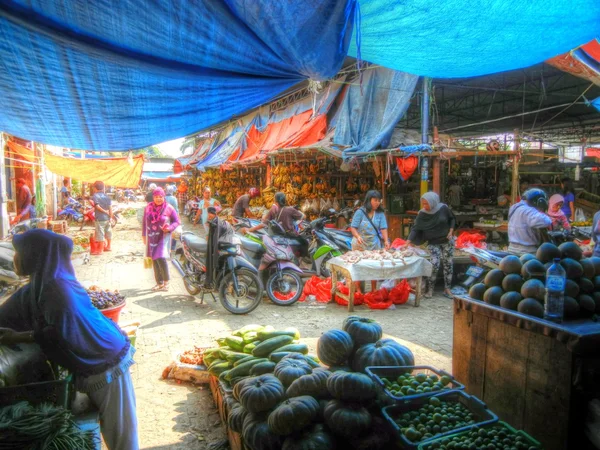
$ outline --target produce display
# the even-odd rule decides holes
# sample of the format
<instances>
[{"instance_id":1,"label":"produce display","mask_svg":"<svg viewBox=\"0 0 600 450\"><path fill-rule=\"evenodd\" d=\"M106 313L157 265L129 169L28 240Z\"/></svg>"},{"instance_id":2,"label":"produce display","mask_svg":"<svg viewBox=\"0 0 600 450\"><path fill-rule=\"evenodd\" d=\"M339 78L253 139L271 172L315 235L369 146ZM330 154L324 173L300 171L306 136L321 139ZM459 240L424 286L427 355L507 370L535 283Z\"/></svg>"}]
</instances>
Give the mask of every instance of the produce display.
<instances>
[{"instance_id":1,"label":"produce display","mask_svg":"<svg viewBox=\"0 0 600 450\"><path fill-rule=\"evenodd\" d=\"M407 374L401 375L396 379L382 378L382 380L387 389L396 397L409 396L431 392L446 390L451 388L450 384L452 380L450 377L446 376L439 377L435 374L428 375L424 373L418 373L414 374Z\"/></svg>"},{"instance_id":2,"label":"produce display","mask_svg":"<svg viewBox=\"0 0 600 450\"><path fill-rule=\"evenodd\" d=\"M96 446L95 436L92 431L83 431L76 425L70 412L63 408L44 403L37 406L33 406L26 402L21 402L0 409L0 448L4 450L43 449L86 450L94 450Z\"/></svg>"},{"instance_id":3,"label":"produce display","mask_svg":"<svg viewBox=\"0 0 600 450\"><path fill-rule=\"evenodd\" d=\"M426 450L477 449L504 450L508 449L527 450L540 450L541 447L531 444L527 438L513 431L502 425L495 425L490 427L473 429L455 436L444 438L427 446Z\"/></svg>"},{"instance_id":4,"label":"produce display","mask_svg":"<svg viewBox=\"0 0 600 450\"><path fill-rule=\"evenodd\" d=\"M472 425L476 423L476 418L469 409L459 402L451 401L447 401L438 397L430 397L427 402L421 408L404 413L401 417L395 418L395 421L400 428L404 436L410 441L416 443L426 439L430 439L439 434L448 432L468 425Z\"/></svg>"},{"instance_id":5,"label":"produce display","mask_svg":"<svg viewBox=\"0 0 600 450\"><path fill-rule=\"evenodd\" d=\"M195 345L193 349L184 351L179 357L180 362L186 364L195 365L199 365L203 364L205 348L201 348L196 346Z\"/></svg>"},{"instance_id":6,"label":"produce display","mask_svg":"<svg viewBox=\"0 0 600 450\"><path fill-rule=\"evenodd\" d=\"M550 243L544 243L538 249L535 255L527 254L520 257L509 255L502 259L498 269L491 270L485 277L484 282L473 285L469 291L469 296L474 299L539 318L544 318L545 284L546 272L556 258L560 258L560 264L566 272L566 282L564 302L564 319L585 318L592 317L595 321L600 313L600 257L583 258L582 249L573 242L566 242L557 247Z\"/></svg>"},{"instance_id":7,"label":"produce display","mask_svg":"<svg viewBox=\"0 0 600 450\"><path fill-rule=\"evenodd\" d=\"M269 326L249 325L218 341L220 347L207 350L204 356L205 364L210 364L208 371L232 387L233 400L226 423L232 430L242 434L246 446L251 450L280 449L330 449L334 447L364 449L377 448L389 438L376 402L377 388L374 381L364 373L371 360L381 364L411 363L415 360L409 349L390 339L382 339L382 327L372 319L350 316L342 324L342 329L330 330L322 334L317 343L318 359L308 353L308 346L298 341L300 335L296 329L277 330Z\"/></svg>"},{"instance_id":8,"label":"produce display","mask_svg":"<svg viewBox=\"0 0 600 450\"><path fill-rule=\"evenodd\" d=\"M121 294L118 290L110 291L112 290L104 290L97 286L92 286L86 290L94 306L99 309L105 309L114 307L122 305L125 301L125 296Z\"/></svg>"},{"instance_id":9,"label":"produce display","mask_svg":"<svg viewBox=\"0 0 600 450\"><path fill-rule=\"evenodd\" d=\"M391 251L384 250L360 251L355 250L348 252L341 256L342 260L351 264L355 264L363 260L381 261L382 266L385 261L390 261L392 265L396 265L396 261L400 261L406 265L405 258L416 255L415 254L414 250L410 248L405 248Z\"/></svg>"}]
</instances>

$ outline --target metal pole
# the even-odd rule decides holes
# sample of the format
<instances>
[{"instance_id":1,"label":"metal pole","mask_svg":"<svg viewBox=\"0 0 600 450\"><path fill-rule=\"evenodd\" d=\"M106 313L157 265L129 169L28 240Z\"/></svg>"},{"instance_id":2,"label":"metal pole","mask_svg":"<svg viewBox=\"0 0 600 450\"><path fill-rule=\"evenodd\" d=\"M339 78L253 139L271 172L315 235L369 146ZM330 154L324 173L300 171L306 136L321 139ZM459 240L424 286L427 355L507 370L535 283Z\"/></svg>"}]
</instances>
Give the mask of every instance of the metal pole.
<instances>
[{"instance_id":1,"label":"metal pole","mask_svg":"<svg viewBox=\"0 0 600 450\"><path fill-rule=\"evenodd\" d=\"M424 76L423 81L423 92L421 108L421 144L428 144L430 99L430 78ZM422 158L421 165L422 169L420 190L421 196L428 191L428 161L426 158Z\"/></svg>"},{"instance_id":2,"label":"metal pole","mask_svg":"<svg viewBox=\"0 0 600 450\"><path fill-rule=\"evenodd\" d=\"M5 144L4 133L0 133L0 238L4 238L7 234L10 226L8 218L7 203L8 198L6 194L7 190L6 186L7 184L6 170L5 165L4 150Z\"/></svg>"}]
</instances>

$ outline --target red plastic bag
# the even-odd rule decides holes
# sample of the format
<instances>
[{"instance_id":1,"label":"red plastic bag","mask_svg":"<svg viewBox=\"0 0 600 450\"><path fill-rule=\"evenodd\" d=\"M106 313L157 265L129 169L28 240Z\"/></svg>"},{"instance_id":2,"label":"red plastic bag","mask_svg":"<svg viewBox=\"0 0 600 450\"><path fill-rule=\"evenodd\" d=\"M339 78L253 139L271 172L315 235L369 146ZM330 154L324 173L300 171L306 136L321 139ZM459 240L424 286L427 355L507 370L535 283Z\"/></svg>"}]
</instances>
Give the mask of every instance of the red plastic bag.
<instances>
[{"instance_id":1,"label":"red plastic bag","mask_svg":"<svg viewBox=\"0 0 600 450\"><path fill-rule=\"evenodd\" d=\"M391 290L389 294L389 299L393 304L397 305L401 305L407 302L408 300L411 289L409 284L407 280L403 280Z\"/></svg>"},{"instance_id":2,"label":"red plastic bag","mask_svg":"<svg viewBox=\"0 0 600 450\"><path fill-rule=\"evenodd\" d=\"M307 296L312 295L316 295L316 290L315 288L316 284L320 282L322 280L318 277L316 276L312 276L307 282L305 282L303 291L302 295L299 300L300 302L304 302Z\"/></svg>"},{"instance_id":3,"label":"red plastic bag","mask_svg":"<svg viewBox=\"0 0 600 450\"><path fill-rule=\"evenodd\" d=\"M398 238L397 238L392 242L391 247L394 249L398 249L403 246L406 242L405 240Z\"/></svg>"},{"instance_id":4,"label":"red plastic bag","mask_svg":"<svg viewBox=\"0 0 600 450\"><path fill-rule=\"evenodd\" d=\"M331 278L326 278L316 284L315 289L315 294L317 302L326 303L330 302L331 296L331 289L332 283Z\"/></svg>"},{"instance_id":5,"label":"red plastic bag","mask_svg":"<svg viewBox=\"0 0 600 450\"><path fill-rule=\"evenodd\" d=\"M392 301L389 298L387 290L384 288L374 292L370 292L364 295L364 301L370 309L388 309L392 305Z\"/></svg>"},{"instance_id":6,"label":"red plastic bag","mask_svg":"<svg viewBox=\"0 0 600 450\"><path fill-rule=\"evenodd\" d=\"M364 297L362 293L358 291L355 291L354 296L354 305L357 306L364 304ZM342 282L338 282L337 289L341 294L349 295L349 287ZM341 297L337 295L335 295L334 299L336 303L342 306L348 306L348 301Z\"/></svg>"},{"instance_id":7,"label":"red plastic bag","mask_svg":"<svg viewBox=\"0 0 600 450\"><path fill-rule=\"evenodd\" d=\"M483 234L477 232L473 232L463 231L458 237L456 243L456 248L460 249L468 247L473 246L477 248L486 248L486 243L484 242L487 237Z\"/></svg>"}]
</instances>

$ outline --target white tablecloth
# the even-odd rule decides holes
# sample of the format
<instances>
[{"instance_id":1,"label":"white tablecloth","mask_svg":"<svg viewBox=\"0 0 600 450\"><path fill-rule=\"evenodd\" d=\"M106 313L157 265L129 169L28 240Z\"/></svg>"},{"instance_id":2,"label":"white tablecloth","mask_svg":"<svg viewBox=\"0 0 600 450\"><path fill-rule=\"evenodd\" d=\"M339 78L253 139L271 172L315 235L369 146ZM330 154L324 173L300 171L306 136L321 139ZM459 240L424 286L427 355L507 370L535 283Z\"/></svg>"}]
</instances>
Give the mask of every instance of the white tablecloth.
<instances>
[{"instance_id":1,"label":"white tablecloth","mask_svg":"<svg viewBox=\"0 0 600 450\"><path fill-rule=\"evenodd\" d=\"M395 260L395 265L390 261L383 261L366 260L362 260L354 264L348 263L344 261L339 257L332 258L326 263L330 271L332 265L339 266L347 270L350 274L353 281L381 280L390 279L403 279L420 277L425 276L431 276L432 268L432 264L424 258L417 256L412 256L405 259L405 264L400 260Z\"/></svg>"}]
</instances>

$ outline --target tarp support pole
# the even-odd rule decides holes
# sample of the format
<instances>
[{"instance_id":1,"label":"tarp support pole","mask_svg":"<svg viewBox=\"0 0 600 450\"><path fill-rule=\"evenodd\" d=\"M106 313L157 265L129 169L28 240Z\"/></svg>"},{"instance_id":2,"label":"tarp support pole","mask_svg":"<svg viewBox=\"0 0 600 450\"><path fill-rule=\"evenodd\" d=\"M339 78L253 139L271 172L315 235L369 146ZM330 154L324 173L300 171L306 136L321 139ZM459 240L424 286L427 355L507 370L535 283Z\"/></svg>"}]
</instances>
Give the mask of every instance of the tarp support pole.
<instances>
[{"instance_id":1,"label":"tarp support pole","mask_svg":"<svg viewBox=\"0 0 600 450\"><path fill-rule=\"evenodd\" d=\"M433 191L437 193L440 197L440 199L444 200L441 190L441 161L439 157L433 157ZM433 130L433 143L434 145L439 142L439 138L438 127L434 125Z\"/></svg>"},{"instance_id":2,"label":"tarp support pole","mask_svg":"<svg viewBox=\"0 0 600 450\"><path fill-rule=\"evenodd\" d=\"M4 133L0 133L0 238L4 238L8 233L9 229L9 225L7 206L7 182L5 162L4 154L5 140Z\"/></svg>"},{"instance_id":3,"label":"tarp support pole","mask_svg":"<svg viewBox=\"0 0 600 450\"><path fill-rule=\"evenodd\" d=\"M421 144L428 144L429 117L430 103L430 85L431 79L427 77L423 77L423 91L421 109ZM422 172L420 190L421 196L428 191L428 179L427 170L428 164L425 163L426 159L422 157L422 165L423 169Z\"/></svg>"},{"instance_id":4,"label":"tarp support pole","mask_svg":"<svg viewBox=\"0 0 600 450\"><path fill-rule=\"evenodd\" d=\"M513 157L512 177L511 196L511 204L515 204L517 198L519 187L519 159L518 155L520 148L520 143L519 130L515 128L514 133L514 148L515 154Z\"/></svg>"}]
</instances>

